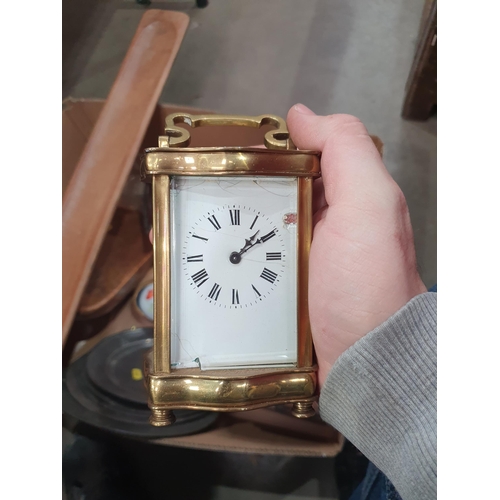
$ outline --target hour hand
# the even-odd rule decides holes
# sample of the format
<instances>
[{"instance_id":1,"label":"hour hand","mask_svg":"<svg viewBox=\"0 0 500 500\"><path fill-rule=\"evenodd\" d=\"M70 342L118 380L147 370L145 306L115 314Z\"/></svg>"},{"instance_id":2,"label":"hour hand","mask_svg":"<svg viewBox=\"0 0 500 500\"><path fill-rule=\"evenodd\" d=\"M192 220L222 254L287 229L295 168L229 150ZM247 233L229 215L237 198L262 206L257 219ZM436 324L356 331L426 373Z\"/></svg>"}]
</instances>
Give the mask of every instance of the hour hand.
<instances>
[{"instance_id":1,"label":"hour hand","mask_svg":"<svg viewBox=\"0 0 500 500\"><path fill-rule=\"evenodd\" d=\"M245 239L245 244L243 248L241 248L239 252L235 252L241 255L243 253L247 250L252 246L252 242L259 232L259 229L255 234L248 239Z\"/></svg>"},{"instance_id":2,"label":"hour hand","mask_svg":"<svg viewBox=\"0 0 500 500\"><path fill-rule=\"evenodd\" d=\"M245 245L240 251L240 253L244 251L244 248L245 250L247 246L252 245L252 243L255 238L259 232L261 230L257 230L257 232L252 236L248 239L245 239Z\"/></svg>"},{"instance_id":3,"label":"hour hand","mask_svg":"<svg viewBox=\"0 0 500 500\"><path fill-rule=\"evenodd\" d=\"M241 260L241 255L247 251L255 245L256 244L261 242L259 240L253 242L260 230L257 230L255 234L250 237L249 239L245 239L245 244L243 248L241 248L239 252L232 252L230 256L230 262L234 264L238 264Z\"/></svg>"}]
</instances>

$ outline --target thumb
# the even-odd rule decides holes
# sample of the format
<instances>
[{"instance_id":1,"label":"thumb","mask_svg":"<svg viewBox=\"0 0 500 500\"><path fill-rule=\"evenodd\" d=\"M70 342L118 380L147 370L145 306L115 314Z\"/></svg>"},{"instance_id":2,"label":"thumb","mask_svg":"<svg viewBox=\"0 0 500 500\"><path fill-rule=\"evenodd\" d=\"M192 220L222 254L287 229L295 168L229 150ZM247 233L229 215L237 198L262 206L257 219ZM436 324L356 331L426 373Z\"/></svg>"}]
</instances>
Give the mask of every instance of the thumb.
<instances>
[{"instance_id":1,"label":"thumb","mask_svg":"<svg viewBox=\"0 0 500 500\"><path fill-rule=\"evenodd\" d=\"M299 149L318 150L322 152L321 167L326 199L329 204L333 200L332 191L336 188L336 198L346 193L344 188L349 187L350 193L354 189L359 196L363 190L368 189L372 191L379 187L394 183L386 169L379 153L363 123L353 116L342 114L335 114L327 116L318 116L302 104L297 104L290 109L287 118L287 124L293 141Z\"/></svg>"}]
</instances>

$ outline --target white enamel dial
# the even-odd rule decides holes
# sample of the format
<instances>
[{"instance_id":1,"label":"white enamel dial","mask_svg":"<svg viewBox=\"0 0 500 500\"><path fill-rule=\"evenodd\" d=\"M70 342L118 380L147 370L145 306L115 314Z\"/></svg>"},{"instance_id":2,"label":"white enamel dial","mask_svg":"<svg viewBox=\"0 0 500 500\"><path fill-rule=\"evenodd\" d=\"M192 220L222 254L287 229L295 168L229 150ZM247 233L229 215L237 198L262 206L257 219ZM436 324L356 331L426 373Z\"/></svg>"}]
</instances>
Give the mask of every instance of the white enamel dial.
<instances>
[{"instance_id":1,"label":"white enamel dial","mask_svg":"<svg viewBox=\"0 0 500 500\"><path fill-rule=\"evenodd\" d=\"M286 269L287 257L286 245L282 233L269 216L256 208L239 204L224 204L200 216L188 233L182 253L183 271L192 289L203 299L218 308L240 308L257 305L260 301L264 300L278 287Z\"/></svg>"},{"instance_id":2,"label":"white enamel dial","mask_svg":"<svg viewBox=\"0 0 500 500\"><path fill-rule=\"evenodd\" d=\"M297 326L296 283L297 279L296 258L296 226L292 221L296 221L297 201L297 182L295 178L241 177L173 177L171 188L172 236L172 366L176 368L198 366L205 369L290 365L296 364Z\"/></svg>"}]
</instances>

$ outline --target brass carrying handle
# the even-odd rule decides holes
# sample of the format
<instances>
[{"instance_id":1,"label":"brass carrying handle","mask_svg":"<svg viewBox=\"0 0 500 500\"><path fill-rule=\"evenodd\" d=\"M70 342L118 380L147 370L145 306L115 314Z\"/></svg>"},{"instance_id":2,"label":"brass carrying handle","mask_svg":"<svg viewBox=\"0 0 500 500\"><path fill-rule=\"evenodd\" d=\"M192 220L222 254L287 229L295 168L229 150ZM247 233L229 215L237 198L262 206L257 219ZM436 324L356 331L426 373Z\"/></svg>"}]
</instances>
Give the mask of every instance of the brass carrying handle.
<instances>
[{"instance_id":1,"label":"brass carrying handle","mask_svg":"<svg viewBox=\"0 0 500 500\"><path fill-rule=\"evenodd\" d=\"M183 122L193 128L201 126L217 125L218 126L243 126L255 128L259 128L265 125L273 125L277 129L268 131L264 136L264 144L269 149L295 150L296 148L292 141L284 119L275 115L248 116L244 115L219 115L215 114L195 115L180 112L168 115L166 119L165 135L159 137L159 146L167 148L174 147L180 148L189 146L191 138L189 131L181 127L175 125Z\"/></svg>"}]
</instances>

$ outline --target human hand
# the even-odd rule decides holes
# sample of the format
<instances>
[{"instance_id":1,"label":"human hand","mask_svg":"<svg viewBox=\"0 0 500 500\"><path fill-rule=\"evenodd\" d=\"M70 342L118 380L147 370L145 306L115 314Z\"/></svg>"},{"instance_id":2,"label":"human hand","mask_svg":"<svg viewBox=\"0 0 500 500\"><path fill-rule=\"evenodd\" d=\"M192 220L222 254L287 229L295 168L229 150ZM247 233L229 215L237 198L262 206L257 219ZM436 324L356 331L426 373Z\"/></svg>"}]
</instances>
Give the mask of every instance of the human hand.
<instances>
[{"instance_id":1,"label":"human hand","mask_svg":"<svg viewBox=\"0 0 500 500\"><path fill-rule=\"evenodd\" d=\"M321 167L322 177L314 182L313 217L314 230L309 263L309 309L312 334L319 367L319 386L323 385L332 366L341 354L358 340L385 321L414 297L426 291L417 269L412 229L407 205L403 194L386 169L380 155L363 124L357 118L347 115L316 116L311 110L300 104L291 108L288 114L287 123L292 139L299 149L318 150L322 152Z\"/></svg>"}]
</instances>

